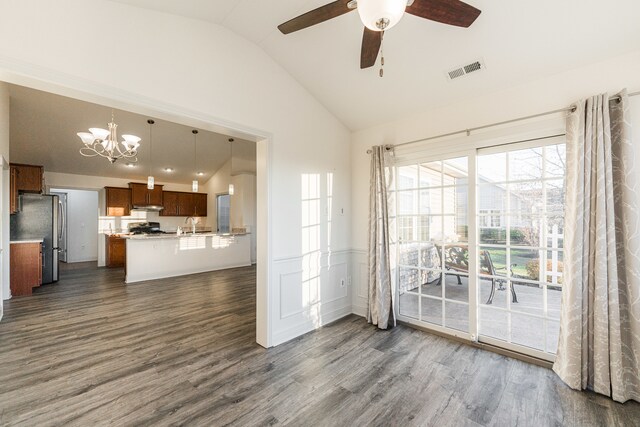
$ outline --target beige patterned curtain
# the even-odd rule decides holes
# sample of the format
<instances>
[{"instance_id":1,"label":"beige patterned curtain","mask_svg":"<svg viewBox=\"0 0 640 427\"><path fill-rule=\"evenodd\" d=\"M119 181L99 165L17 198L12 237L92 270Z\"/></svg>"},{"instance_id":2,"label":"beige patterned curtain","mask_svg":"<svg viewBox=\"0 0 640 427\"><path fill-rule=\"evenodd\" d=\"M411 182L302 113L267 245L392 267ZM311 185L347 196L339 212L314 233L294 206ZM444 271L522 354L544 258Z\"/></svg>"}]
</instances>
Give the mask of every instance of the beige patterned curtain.
<instances>
[{"instance_id":1,"label":"beige patterned curtain","mask_svg":"<svg viewBox=\"0 0 640 427\"><path fill-rule=\"evenodd\" d=\"M373 146L371 152L369 219L369 226L368 265L369 269L368 296L368 321L382 329L387 329L389 325L395 326L394 298L393 283L391 279L390 233L389 214L389 189L391 184L392 176L391 170L388 166L388 155L385 146Z\"/></svg>"},{"instance_id":2,"label":"beige patterned curtain","mask_svg":"<svg viewBox=\"0 0 640 427\"><path fill-rule=\"evenodd\" d=\"M638 199L640 195L640 166L634 163L634 149L631 139L628 97L625 91L620 94L620 101L610 102L606 93L577 103L575 112L569 115L567 122L567 151L565 233L565 274L562 298L560 335L557 357L553 369L573 389L589 389L608 396L621 403L631 399L640 401L640 216Z\"/></svg>"}]
</instances>

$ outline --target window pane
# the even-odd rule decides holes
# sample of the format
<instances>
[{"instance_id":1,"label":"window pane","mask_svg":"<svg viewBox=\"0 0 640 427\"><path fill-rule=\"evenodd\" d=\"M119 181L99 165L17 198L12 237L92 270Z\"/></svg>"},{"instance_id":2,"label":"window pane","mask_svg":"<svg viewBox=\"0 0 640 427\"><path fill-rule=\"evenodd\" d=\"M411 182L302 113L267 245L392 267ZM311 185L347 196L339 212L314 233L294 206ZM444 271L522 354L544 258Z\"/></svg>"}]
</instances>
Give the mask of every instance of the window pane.
<instances>
[{"instance_id":1,"label":"window pane","mask_svg":"<svg viewBox=\"0 0 640 427\"><path fill-rule=\"evenodd\" d=\"M522 182L509 184L510 194L510 201L509 211L512 213L519 214L538 215L544 213L544 209L545 201L543 195L543 185L541 181L537 181L535 182Z\"/></svg>"},{"instance_id":2,"label":"window pane","mask_svg":"<svg viewBox=\"0 0 640 427\"><path fill-rule=\"evenodd\" d=\"M506 153L499 153L495 154L478 156L478 181L481 185L484 182L501 182L506 181Z\"/></svg>"},{"instance_id":3,"label":"window pane","mask_svg":"<svg viewBox=\"0 0 640 427\"><path fill-rule=\"evenodd\" d=\"M469 302L469 279L467 275L453 270L448 270L446 274L445 287L445 298L451 300L463 302Z\"/></svg>"},{"instance_id":4,"label":"window pane","mask_svg":"<svg viewBox=\"0 0 640 427\"><path fill-rule=\"evenodd\" d=\"M491 307L507 308L507 300L508 294L507 279L499 279L480 276L478 279L478 283L480 288L480 297L479 304Z\"/></svg>"},{"instance_id":5,"label":"window pane","mask_svg":"<svg viewBox=\"0 0 640 427\"><path fill-rule=\"evenodd\" d=\"M437 186L442 186L442 162L438 161L436 162L432 162L421 164L419 168L420 172L420 187L423 188Z\"/></svg>"},{"instance_id":6,"label":"window pane","mask_svg":"<svg viewBox=\"0 0 640 427\"><path fill-rule=\"evenodd\" d=\"M480 274L502 276L506 276L506 256L507 252L505 248L481 247L479 255L480 257Z\"/></svg>"},{"instance_id":7,"label":"window pane","mask_svg":"<svg viewBox=\"0 0 640 427\"><path fill-rule=\"evenodd\" d=\"M563 251L546 251L546 266L545 270L544 279L547 283L559 286L563 285L563 272L564 268L563 257Z\"/></svg>"},{"instance_id":8,"label":"window pane","mask_svg":"<svg viewBox=\"0 0 640 427\"><path fill-rule=\"evenodd\" d=\"M502 340L507 341L508 337L508 313L501 310L496 310L486 306L481 306L480 309L479 330L480 334Z\"/></svg>"},{"instance_id":9,"label":"window pane","mask_svg":"<svg viewBox=\"0 0 640 427\"><path fill-rule=\"evenodd\" d=\"M556 145L550 146L545 147L545 157L546 155L545 169L546 177L563 177L565 173L566 166L565 162L566 156L566 148L565 144L560 144Z\"/></svg>"},{"instance_id":10,"label":"window pane","mask_svg":"<svg viewBox=\"0 0 640 427\"><path fill-rule=\"evenodd\" d=\"M511 340L513 343L522 345L539 350L544 350L544 346L545 342L544 337L544 323L543 319L516 313L511 313Z\"/></svg>"},{"instance_id":11,"label":"window pane","mask_svg":"<svg viewBox=\"0 0 640 427\"><path fill-rule=\"evenodd\" d=\"M417 223L417 217L409 216L403 216L396 219L397 223L398 231L398 239L400 243L412 242L417 240L417 231L418 231L416 227Z\"/></svg>"},{"instance_id":12,"label":"window pane","mask_svg":"<svg viewBox=\"0 0 640 427\"><path fill-rule=\"evenodd\" d=\"M507 194L506 184L483 184L478 187L478 205L479 213L482 214L498 216L502 213L506 212Z\"/></svg>"},{"instance_id":13,"label":"window pane","mask_svg":"<svg viewBox=\"0 0 640 427\"><path fill-rule=\"evenodd\" d=\"M431 269L441 269L441 247L433 243L421 243L420 262L420 267Z\"/></svg>"},{"instance_id":14,"label":"window pane","mask_svg":"<svg viewBox=\"0 0 640 427\"><path fill-rule=\"evenodd\" d=\"M526 279L535 281L540 280L540 250L524 249L509 249L510 257L510 266L511 274L513 277Z\"/></svg>"},{"instance_id":15,"label":"window pane","mask_svg":"<svg viewBox=\"0 0 640 427\"><path fill-rule=\"evenodd\" d=\"M454 185L464 185L468 184L468 157L461 157L459 158L449 159L444 161L444 173L449 176L455 178Z\"/></svg>"},{"instance_id":16,"label":"window pane","mask_svg":"<svg viewBox=\"0 0 640 427\"><path fill-rule=\"evenodd\" d=\"M397 188L402 190L403 189L413 189L418 187L418 165L411 165L409 166L403 166L397 168Z\"/></svg>"},{"instance_id":17,"label":"window pane","mask_svg":"<svg viewBox=\"0 0 640 427\"><path fill-rule=\"evenodd\" d=\"M416 214L418 206L418 195L417 191L397 191L398 207L398 215L411 214Z\"/></svg>"},{"instance_id":18,"label":"window pane","mask_svg":"<svg viewBox=\"0 0 640 427\"><path fill-rule=\"evenodd\" d=\"M399 313L404 316L410 317L418 320L419 318L418 295L405 293L401 293L399 297Z\"/></svg>"},{"instance_id":19,"label":"window pane","mask_svg":"<svg viewBox=\"0 0 640 427\"><path fill-rule=\"evenodd\" d=\"M564 180L550 180L545 182L546 186L546 212L552 214L562 214L564 210Z\"/></svg>"},{"instance_id":20,"label":"window pane","mask_svg":"<svg viewBox=\"0 0 640 427\"><path fill-rule=\"evenodd\" d=\"M427 215L442 214L442 188L430 188L428 189L420 191L420 213Z\"/></svg>"},{"instance_id":21,"label":"window pane","mask_svg":"<svg viewBox=\"0 0 640 427\"><path fill-rule=\"evenodd\" d=\"M441 242L443 239L443 216L421 216L420 219L421 228L420 233L421 241L436 242Z\"/></svg>"},{"instance_id":22,"label":"window pane","mask_svg":"<svg viewBox=\"0 0 640 427\"><path fill-rule=\"evenodd\" d=\"M421 298L422 308L421 306L422 314L422 320L430 323L438 325L442 325L442 300L423 297Z\"/></svg>"},{"instance_id":23,"label":"window pane","mask_svg":"<svg viewBox=\"0 0 640 427\"><path fill-rule=\"evenodd\" d=\"M509 217L510 223L510 244L514 246L524 246L539 247L541 243L541 235L542 231L543 217L527 215L512 215Z\"/></svg>"},{"instance_id":24,"label":"window pane","mask_svg":"<svg viewBox=\"0 0 640 427\"><path fill-rule=\"evenodd\" d=\"M398 288L401 293L406 291L419 292L418 288L420 285L420 277L419 270L417 269L405 267L399 267L399 279Z\"/></svg>"},{"instance_id":25,"label":"window pane","mask_svg":"<svg viewBox=\"0 0 640 427\"><path fill-rule=\"evenodd\" d=\"M543 164L542 147L509 152L509 180L525 180L538 179L542 178L543 168Z\"/></svg>"},{"instance_id":26,"label":"window pane","mask_svg":"<svg viewBox=\"0 0 640 427\"><path fill-rule=\"evenodd\" d=\"M547 286L547 316L550 318L559 320L560 316L561 294L561 288L553 286Z\"/></svg>"},{"instance_id":27,"label":"window pane","mask_svg":"<svg viewBox=\"0 0 640 427\"><path fill-rule=\"evenodd\" d=\"M428 295L436 297L442 297L442 270L422 270L421 273L422 282L421 293L423 295Z\"/></svg>"},{"instance_id":28,"label":"window pane","mask_svg":"<svg viewBox=\"0 0 640 427\"><path fill-rule=\"evenodd\" d=\"M554 248L564 248L564 238L563 234L564 226L564 216L561 215L557 216L547 216L547 247Z\"/></svg>"},{"instance_id":29,"label":"window pane","mask_svg":"<svg viewBox=\"0 0 640 427\"><path fill-rule=\"evenodd\" d=\"M482 221L483 221L482 217L479 217L480 222L480 244L506 244L506 228L490 228L482 225Z\"/></svg>"},{"instance_id":30,"label":"window pane","mask_svg":"<svg viewBox=\"0 0 640 427\"><path fill-rule=\"evenodd\" d=\"M458 207L457 200L458 202L458 194L462 189L462 187L447 187L442 189L442 199L444 204L443 207L443 213L448 214L455 214L459 212L455 209ZM463 209L466 205L461 206Z\"/></svg>"},{"instance_id":31,"label":"window pane","mask_svg":"<svg viewBox=\"0 0 640 427\"><path fill-rule=\"evenodd\" d=\"M517 298L517 302L512 302L511 306L511 310L525 313L538 315L542 316L544 313L544 289L537 285L513 280L512 285Z\"/></svg>"},{"instance_id":32,"label":"window pane","mask_svg":"<svg viewBox=\"0 0 640 427\"><path fill-rule=\"evenodd\" d=\"M459 304L447 302L445 300L445 326L451 328L465 332L469 331L468 324L469 326L469 309L468 304Z\"/></svg>"},{"instance_id":33,"label":"window pane","mask_svg":"<svg viewBox=\"0 0 640 427\"><path fill-rule=\"evenodd\" d=\"M399 244L399 264L405 266L413 266L417 267L419 258L419 243L411 243L407 244Z\"/></svg>"}]
</instances>

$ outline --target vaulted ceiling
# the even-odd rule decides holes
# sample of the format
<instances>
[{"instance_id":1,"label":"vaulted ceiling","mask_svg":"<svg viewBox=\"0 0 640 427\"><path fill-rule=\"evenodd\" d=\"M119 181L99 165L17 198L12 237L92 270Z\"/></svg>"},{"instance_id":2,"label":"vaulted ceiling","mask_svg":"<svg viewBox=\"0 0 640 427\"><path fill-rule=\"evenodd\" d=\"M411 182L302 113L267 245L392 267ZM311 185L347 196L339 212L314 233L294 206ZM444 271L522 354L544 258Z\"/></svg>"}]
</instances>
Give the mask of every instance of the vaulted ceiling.
<instances>
[{"instance_id":1,"label":"vaulted ceiling","mask_svg":"<svg viewBox=\"0 0 640 427\"><path fill-rule=\"evenodd\" d=\"M502 0L467 0L469 4L483 10L478 20L468 29L447 26L408 15L384 35L385 78L378 77L378 66L364 70L359 69L360 46L363 28L357 12L352 12L313 27L284 36L277 29L277 25L300 14L329 2L329 0L142 0L111 0L129 5L206 21L224 26L259 45L350 129L355 130L407 116L419 111L440 107L632 51L640 49L640 3L636 0L548 0L526 1ZM484 59L486 70L452 81L447 80L445 71L476 60Z\"/></svg>"}]
</instances>

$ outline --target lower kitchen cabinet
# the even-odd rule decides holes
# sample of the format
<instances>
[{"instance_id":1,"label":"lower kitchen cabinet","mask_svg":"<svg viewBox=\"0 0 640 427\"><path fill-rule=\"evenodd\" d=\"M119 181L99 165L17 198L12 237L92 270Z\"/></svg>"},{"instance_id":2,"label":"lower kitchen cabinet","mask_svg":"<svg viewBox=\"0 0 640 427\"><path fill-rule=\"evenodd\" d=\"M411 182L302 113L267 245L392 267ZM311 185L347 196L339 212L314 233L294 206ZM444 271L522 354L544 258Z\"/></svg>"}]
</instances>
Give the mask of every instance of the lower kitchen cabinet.
<instances>
[{"instance_id":1,"label":"lower kitchen cabinet","mask_svg":"<svg viewBox=\"0 0 640 427\"><path fill-rule=\"evenodd\" d=\"M10 288L12 296L32 295L32 288L40 286L42 282L42 251L40 242L15 242L10 244Z\"/></svg>"},{"instance_id":2,"label":"lower kitchen cabinet","mask_svg":"<svg viewBox=\"0 0 640 427\"><path fill-rule=\"evenodd\" d=\"M116 235L107 235L106 238L105 265L110 268L115 267L124 267L126 258L126 239Z\"/></svg>"}]
</instances>

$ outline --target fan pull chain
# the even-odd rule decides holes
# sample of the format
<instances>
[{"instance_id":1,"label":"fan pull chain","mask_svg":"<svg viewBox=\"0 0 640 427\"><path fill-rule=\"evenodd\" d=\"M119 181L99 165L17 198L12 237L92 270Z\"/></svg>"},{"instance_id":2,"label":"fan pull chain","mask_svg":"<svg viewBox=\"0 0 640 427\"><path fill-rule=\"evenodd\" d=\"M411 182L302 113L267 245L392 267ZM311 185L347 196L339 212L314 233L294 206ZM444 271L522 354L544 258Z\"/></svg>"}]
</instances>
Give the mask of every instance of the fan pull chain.
<instances>
[{"instance_id":1,"label":"fan pull chain","mask_svg":"<svg viewBox=\"0 0 640 427\"><path fill-rule=\"evenodd\" d=\"M381 53L381 65L379 73L379 76L382 78L384 75L384 69L383 71L384 63L384 54L383 47L384 35L384 31L382 31L381 38L380 55Z\"/></svg>"}]
</instances>

